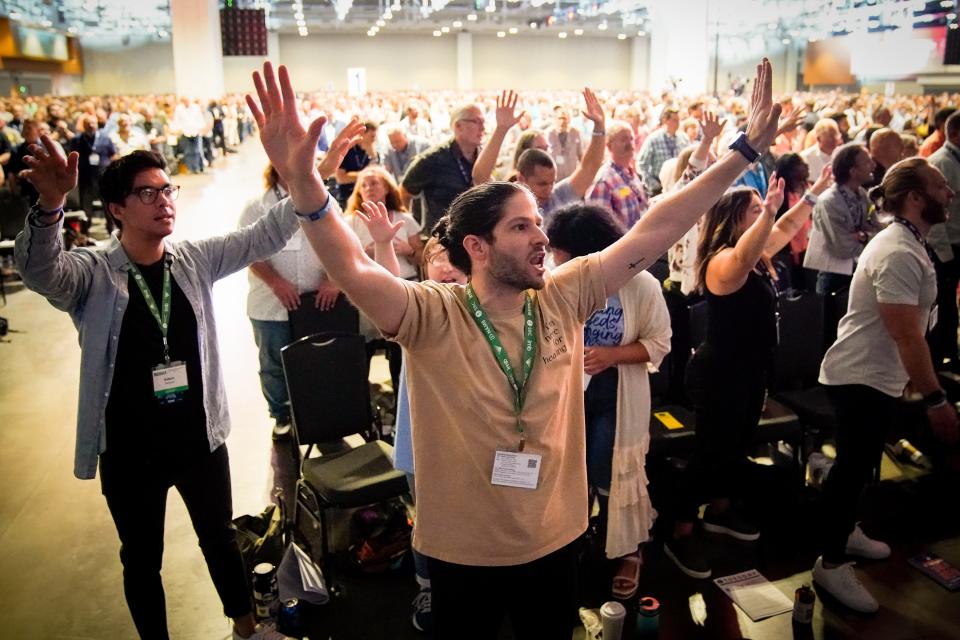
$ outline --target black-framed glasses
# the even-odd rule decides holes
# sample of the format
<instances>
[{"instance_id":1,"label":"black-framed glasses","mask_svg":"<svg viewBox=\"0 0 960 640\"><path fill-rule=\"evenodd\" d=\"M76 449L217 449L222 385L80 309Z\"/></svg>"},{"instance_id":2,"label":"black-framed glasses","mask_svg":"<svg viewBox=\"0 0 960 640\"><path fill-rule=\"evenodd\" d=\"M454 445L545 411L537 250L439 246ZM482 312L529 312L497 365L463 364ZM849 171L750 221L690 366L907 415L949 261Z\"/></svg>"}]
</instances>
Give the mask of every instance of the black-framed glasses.
<instances>
[{"instance_id":1,"label":"black-framed glasses","mask_svg":"<svg viewBox=\"0 0 960 640\"><path fill-rule=\"evenodd\" d=\"M154 204L161 193L170 201L176 201L180 190L180 185L168 185L160 188L146 186L133 189L131 194L136 195L143 204L148 205Z\"/></svg>"}]
</instances>

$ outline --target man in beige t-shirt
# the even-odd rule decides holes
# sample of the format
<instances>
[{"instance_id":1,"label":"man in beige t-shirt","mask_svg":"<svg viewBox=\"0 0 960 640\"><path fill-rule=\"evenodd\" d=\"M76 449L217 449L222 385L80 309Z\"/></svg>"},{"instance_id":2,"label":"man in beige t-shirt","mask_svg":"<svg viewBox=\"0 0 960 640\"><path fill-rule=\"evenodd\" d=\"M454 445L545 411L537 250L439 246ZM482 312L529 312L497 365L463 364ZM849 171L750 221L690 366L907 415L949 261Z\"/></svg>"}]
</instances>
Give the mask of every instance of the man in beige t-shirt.
<instances>
[{"instance_id":1,"label":"man in beige t-shirt","mask_svg":"<svg viewBox=\"0 0 960 640\"><path fill-rule=\"evenodd\" d=\"M330 200L313 165L313 151L325 121L321 117L304 130L295 108L295 94L283 66L277 82L270 62L254 78L260 103L248 97L268 157L286 182L304 231L328 274L385 335L393 336L407 351L418 505L414 546L430 559L435 635L439 638L496 638L503 616L510 615L516 638L569 638L576 611L576 551L572 543L586 527L587 503L582 395L582 324L589 314L678 240L774 138L780 107L771 100L772 70L767 60L758 67L749 126L730 152L686 188L659 201L623 238L600 253L571 261L549 276L543 266L547 242L534 196L520 184L493 182L466 190L450 205L439 235L452 263L471 277L469 287L400 281L370 259L343 219L327 213ZM514 389L524 390L519 417L514 409ZM364 203L368 212L386 216L384 205Z\"/></svg>"}]
</instances>

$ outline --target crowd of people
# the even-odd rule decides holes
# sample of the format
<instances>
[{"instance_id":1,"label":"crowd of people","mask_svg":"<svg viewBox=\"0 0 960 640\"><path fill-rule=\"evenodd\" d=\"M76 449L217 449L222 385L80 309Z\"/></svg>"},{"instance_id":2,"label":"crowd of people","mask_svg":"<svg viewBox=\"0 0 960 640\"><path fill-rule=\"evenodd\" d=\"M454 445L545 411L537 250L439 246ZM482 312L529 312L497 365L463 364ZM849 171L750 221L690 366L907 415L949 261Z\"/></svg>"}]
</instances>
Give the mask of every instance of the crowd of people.
<instances>
[{"instance_id":1,"label":"crowd of people","mask_svg":"<svg viewBox=\"0 0 960 640\"><path fill-rule=\"evenodd\" d=\"M255 97L228 97L205 108L189 99L45 99L4 103L5 136L13 149L6 171L33 206L15 252L26 285L72 315L81 329L82 377L75 475L100 478L119 533L127 602L142 638L166 638L160 567L164 496L172 485L184 496L215 584L238 638L276 636L253 621L231 530L226 438L229 428L210 295L214 280L250 267L248 310L260 355L261 384L277 438L289 437L292 420L278 352L291 339L286 315L310 292L321 311L345 293L375 333L396 345L388 354L399 401L396 466L407 472L417 507L414 544L418 585L413 624L440 637L495 637L502 619L509 616L519 637L568 637L576 607L577 549L595 498L604 524L606 556L616 563L610 593L621 600L634 597L655 518L644 465L650 444L650 379L670 349L671 327L665 296L707 301L708 327L686 370L696 417L696 445L664 513L674 525L664 551L683 573L700 579L712 576L699 529L751 542L762 533L737 507L748 488L745 466L764 404L779 336L779 296L790 291L849 292L849 306L820 372L838 415L837 460L824 488L823 552L812 571L818 584L855 611L875 612L879 604L857 578L847 556L884 558L891 550L857 525L857 500L882 452L883 435L908 384L923 397L933 435L950 448L958 443L958 418L935 373L957 365L960 217L948 219L960 181L959 97L797 92L775 101L769 63L764 60L747 95L689 97L614 91L491 93L296 94L285 69L255 73ZM207 139L224 153L236 148L254 124L270 161L263 190L244 210L236 232L200 243L171 243L178 189L170 180L179 167L201 172ZM106 247L63 252L54 240L68 194L92 189L119 230ZM155 469L149 500L131 493L145 464ZM644 271L663 264L662 282ZM137 447L137 469L126 463Z\"/></svg>"}]
</instances>

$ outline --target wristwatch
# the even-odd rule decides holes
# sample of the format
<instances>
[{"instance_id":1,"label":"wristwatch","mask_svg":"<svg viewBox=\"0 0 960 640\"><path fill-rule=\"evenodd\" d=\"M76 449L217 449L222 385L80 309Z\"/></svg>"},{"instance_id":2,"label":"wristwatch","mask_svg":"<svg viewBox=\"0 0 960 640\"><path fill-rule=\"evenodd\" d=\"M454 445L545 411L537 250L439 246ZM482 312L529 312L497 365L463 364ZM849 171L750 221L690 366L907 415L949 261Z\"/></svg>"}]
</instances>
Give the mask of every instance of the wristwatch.
<instances>
[{"instance_id":1,"label":"wristwatch","mask_svg":"<svg viewBox=\"0 0 960 640\"><path fill-rule=\"evenodd\" d=\"M947 401L947 397L945 393L942 389L938 389L923 397L924 404L928 409L935 408L946 403Z\"/></svg>"},{"instance_id":2,"label":"wristwatch","mask_svg":"<svg viewBox=\"0 0 960 640\"><path fill-rule=\"evenodd\" d=\"M762 154L757 151L750 146L745 132L741 132L733 141L729 146L729 149L738 151L742 155L751 163L756 162Z\"/></svg>"}]
</instances>

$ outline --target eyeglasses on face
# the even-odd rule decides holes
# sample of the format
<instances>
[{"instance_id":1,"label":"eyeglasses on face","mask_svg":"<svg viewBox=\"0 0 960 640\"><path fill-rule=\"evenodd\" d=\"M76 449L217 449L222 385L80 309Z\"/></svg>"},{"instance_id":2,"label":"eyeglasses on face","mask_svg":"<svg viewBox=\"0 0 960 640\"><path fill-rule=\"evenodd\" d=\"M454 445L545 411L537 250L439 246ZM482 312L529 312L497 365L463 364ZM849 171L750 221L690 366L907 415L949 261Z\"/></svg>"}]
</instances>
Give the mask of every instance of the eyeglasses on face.
<instances>
[{"instance_id":1,"label":"eyeglasses on face","mask_svg":"<svg viewBox=\"0 0 960 640\"><path fill-rule=\"evenodd\" d=\"M484 127L486 122L482 119L470 118L463 118L459 121L466 122L474 124L480 127Z\"/></svg>"},{"instance_id":2,"label":"eyeglasses on face","mask_svg":"<svg viewBox=\"0 0 960 640\"><path fill-rule=\"evenodd\" d=\"M170 201L176 201L180 190L180 185L167 185L161 188L151 187L139 187L132 190L131 194L136 195L143 204L148 205L154 204L161 193Z\"/></svg>"}]
</instances>

